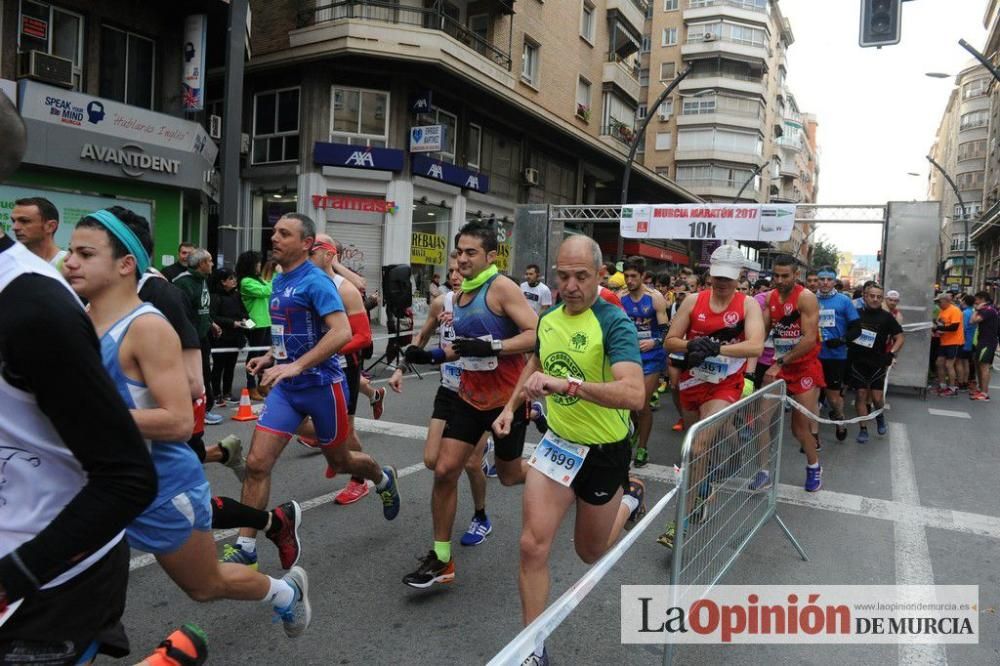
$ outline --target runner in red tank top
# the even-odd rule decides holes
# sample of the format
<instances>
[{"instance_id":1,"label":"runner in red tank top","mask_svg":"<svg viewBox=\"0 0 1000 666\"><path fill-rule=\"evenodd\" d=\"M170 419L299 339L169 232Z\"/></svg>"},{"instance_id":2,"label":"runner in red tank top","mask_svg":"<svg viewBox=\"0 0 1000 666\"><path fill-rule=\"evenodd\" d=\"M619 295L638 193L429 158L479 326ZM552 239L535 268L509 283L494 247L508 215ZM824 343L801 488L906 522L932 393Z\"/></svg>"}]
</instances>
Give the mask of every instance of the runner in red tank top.
<instances>
[{"instance_id":1,"label":"runner in red tank top","mask_svg":"<svg viewBox=\"0 0 1000 666\"><path fill-rule=\"evenodd\" d=\"M686 297L672 320L664 345L668 353L686 353L687 368L680 377L680 395L682 415L687 426L718 412L740 399L744 380L745 359L758 357L762 353L765 336L761 310L756 301L736 291L737 283L746 259L735 245L722 245L712 254L709 272L711 285L708 290ZM703 482L706 475L705 451L711 443L709 436L696 438L692 445L692 468L688 477L689 491L698 490L694 514L699 512L698 506L708 499L708 484ZM676 525L668 524L666 532L658 541L671 548Z\"/></svg>"},{"instance_id":2,"label":"runner in red tank top","mask_svg":"<svg viewBox=\"0 0 1000 666\"><path fill-rule=\"evenodd\" d=\"M773 289L764 316L766 328L772 331L775 349L775 362L765 374L765 385L780 379L786 380L788 394L812 413L817 413L819 389L825 386L823 370L818 358L820 347L819 326L819 306L815 295L797 283L798 268L794 259L787 255L779 255L773 262ZM811 432L810 418L796 410L792 410L792 431L807 456L805 491L817 492L822 485L818 453L818 437Z\"/></svg>"}]
</instances>

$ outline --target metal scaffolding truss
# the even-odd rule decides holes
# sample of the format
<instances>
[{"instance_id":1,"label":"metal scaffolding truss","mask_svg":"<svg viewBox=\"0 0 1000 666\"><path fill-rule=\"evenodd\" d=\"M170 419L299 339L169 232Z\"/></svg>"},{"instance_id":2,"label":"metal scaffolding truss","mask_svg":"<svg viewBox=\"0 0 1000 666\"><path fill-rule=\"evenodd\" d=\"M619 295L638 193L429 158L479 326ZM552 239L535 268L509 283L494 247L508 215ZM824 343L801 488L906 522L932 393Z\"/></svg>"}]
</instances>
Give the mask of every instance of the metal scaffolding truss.
<instances>
[{"instance_id":1,"label":"metal scaffolding truss","mask_svg":"<svg viewBox=\"0 0 1000 666\"><path fill-rule=\"evenodd\" d=\"M850 223L883 224L886 218L886 205L841 205L797 204L796 209L796 222L809 223ZM592 222L596 221L615 222L620 221L621 205L550 205L550 219L565 222Z\"/></svg>"}]
</instances>

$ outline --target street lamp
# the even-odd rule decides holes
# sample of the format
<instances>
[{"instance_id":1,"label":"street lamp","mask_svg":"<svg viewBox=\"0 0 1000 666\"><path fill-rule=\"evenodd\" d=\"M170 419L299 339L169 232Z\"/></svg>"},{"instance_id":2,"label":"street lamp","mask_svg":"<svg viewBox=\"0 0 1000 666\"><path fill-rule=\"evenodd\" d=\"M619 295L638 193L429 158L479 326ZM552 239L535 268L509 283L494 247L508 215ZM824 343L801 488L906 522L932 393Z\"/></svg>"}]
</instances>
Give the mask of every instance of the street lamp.
<instances>
[{"instance_id":1,"label":"street lamp","mask_svg":"<svg viewBox=\"0 0 1000 666\"><path fill-rule=\"evenodd\" d=\"M644 133L654 114L647 111L646 115L633 138L625 165L622 179L621 200L622 207L627 204L630 177L635 157L640 143L644 138ZM651 108L658 110L662 104L679 84L692 70L693 65L689 64L686 68L679 73L665 88L657 98ZM624 252L624 241L619 229L619 235L617 247L617 258L621 259Z\"/></svg>"},{"instance_id":2,"label":"street lamp","mask_svg":"<svg viewBox=\"0 0 1000 666\"><path fill-rule=\"evenodd\" d=\"M962 257L963 258L961 274L962 284L964 288L968 270L969 230L969 221L966 206L957 186L951 177L938 162L936 162L929 154L926 158L942 175L950 185L959 203L960 208L964 225L964 235L965 239Z\"/></svg>"}]
</instances>

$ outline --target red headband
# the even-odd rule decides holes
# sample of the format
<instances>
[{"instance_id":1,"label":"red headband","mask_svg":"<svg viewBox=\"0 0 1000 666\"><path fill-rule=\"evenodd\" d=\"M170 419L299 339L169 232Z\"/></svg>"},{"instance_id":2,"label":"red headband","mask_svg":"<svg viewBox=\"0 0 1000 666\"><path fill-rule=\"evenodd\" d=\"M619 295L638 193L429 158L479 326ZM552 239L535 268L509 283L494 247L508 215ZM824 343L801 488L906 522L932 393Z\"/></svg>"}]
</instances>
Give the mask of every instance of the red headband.
<instances>
[{"instance_id":1,"label":"red headband","mask_svg":"<svg viewBox=\"0 0 1000 666\"><path fill-rule=\"evenodd\" d=\"M319 249L337 254L338 253L336 247L328 243L320 241L315 241L312 247L312 251Z\"/></svg>"}]
</instances>

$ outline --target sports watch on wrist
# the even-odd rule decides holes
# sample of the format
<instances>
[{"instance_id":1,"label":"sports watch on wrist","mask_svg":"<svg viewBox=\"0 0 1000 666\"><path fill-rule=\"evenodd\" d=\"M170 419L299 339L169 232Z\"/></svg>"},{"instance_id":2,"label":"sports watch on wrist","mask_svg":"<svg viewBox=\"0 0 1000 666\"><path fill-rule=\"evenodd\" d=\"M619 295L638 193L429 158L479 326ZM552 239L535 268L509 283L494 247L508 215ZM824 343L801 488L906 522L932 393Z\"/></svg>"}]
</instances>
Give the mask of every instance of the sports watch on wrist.
<instances>
[{"instance_id":1,"label":"sports watch on wrist","mask_svg":"<svg viewBox=\"0 0 1000 666\"><path fill-rule=\"evenodd\" d=\"M495 339L491 341L491 349L496 353L502 352L503 348L503 340Z\"/></svg>"},{"instance_id":2,"label":"sports watch on wrist","mask_svg":"<svg viewBox=\"0 0 1000 666\"><path fill-rule=\"evenodd\" d=\"M575 397L579 389L583 382L583 379L567 375L565 378L568 384L565 395L569 397Z\"/></svg>"}]
</instances>

